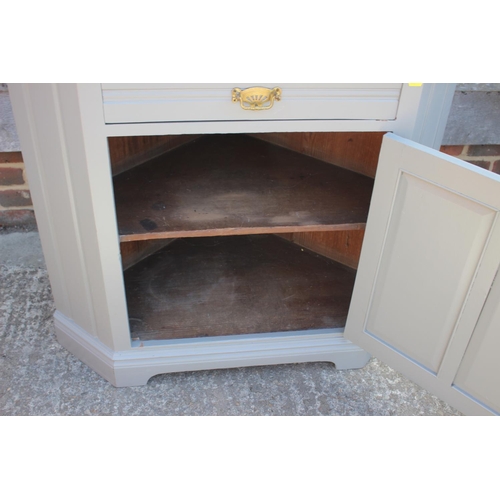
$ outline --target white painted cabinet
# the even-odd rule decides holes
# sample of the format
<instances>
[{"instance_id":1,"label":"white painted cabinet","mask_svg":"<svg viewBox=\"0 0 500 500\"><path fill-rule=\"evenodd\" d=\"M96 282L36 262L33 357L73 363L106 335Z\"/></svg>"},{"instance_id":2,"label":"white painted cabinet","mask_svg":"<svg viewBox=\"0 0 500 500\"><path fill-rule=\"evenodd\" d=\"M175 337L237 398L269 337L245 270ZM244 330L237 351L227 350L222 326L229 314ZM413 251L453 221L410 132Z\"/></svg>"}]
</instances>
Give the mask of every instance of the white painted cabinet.
<instances>
[{"instance_id":1,"label":"white painted cabinet","mask_svg":"<svg viewBox=\"0 0 500 500\"><path fill-rule=\"evenodd\" d=\"M439 147L455 86L425 84L422 88L401 84L300 85L268 84L282 89L281 100L265 111L247 110L231 100L232 84L188 85L159 84L151 85L18 85L9 86L56 306L55 323L59 342L116 386L145 384L151 376L166 372L312 361L332 361L338 369L363 367L372 353L465 413L491 414L500 412L495 355L499 348L498 282L489 293L499 265L500 231L497 224L500 195L499 177L425 147ZM147 137L220 134L313 133L343 133L347 132L390 132L383 141L358 272L345 329L330 327L205 337L135 340L131 336L125 282L120 256L120 224L111 172L108 139L116 137ZM142 220L149 233L141 239L151 238L152 223ZM169 201L155 202L155 208L167 206ZM251 84L233 84L243 89Z\"/></svg>"}]
</instances>

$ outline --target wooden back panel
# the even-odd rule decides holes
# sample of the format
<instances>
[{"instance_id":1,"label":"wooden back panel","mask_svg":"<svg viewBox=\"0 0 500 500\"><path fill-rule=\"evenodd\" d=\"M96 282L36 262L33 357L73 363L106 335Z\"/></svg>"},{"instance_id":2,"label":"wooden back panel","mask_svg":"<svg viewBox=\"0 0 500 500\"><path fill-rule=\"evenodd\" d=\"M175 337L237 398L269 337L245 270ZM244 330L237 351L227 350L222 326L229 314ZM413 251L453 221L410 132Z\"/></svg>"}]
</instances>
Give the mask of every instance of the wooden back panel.
<instances>
[{"instance_id":1,"label":"wooden back panel","mask_svg":"<svg viewBox=\"0 0 500 500\"><path fill-rule=\"evenodd\" d=\"M125 242L120 242L120 249L123 271L131 267L137 263L173 242L176 239L159 239L157 240L149 240Z\"/></svg>"},{"instance_id":2,"label":"wooden back panel","mask_svg":"<svg viewBox=\"0 0 500 500\"><path fill-rule=\"evenodd\" d=\"M386 132L294 132L292 133L279 133L249 134L255 137L292 150L356 172L374 179L383 136Z\"/></svg>"},{"instance_id":3,"label":"wooden back panel","mask_svg":"<svg viewBox=\"0 0 500 500\"><path fill-rule=\"evenodd\" d=\"M167 136L148 136L112 137L108 138L108 143L111 167L113 176L137 166L170 150L196 139L200 135L169 135Z\"/></svg>"},{"instance_id":4,"label":"wooden back panel","mask_svg":"<svg viewBox=\"0 0 500 500\"><path fill-rule=\"evenodd\" d=\"M335 231L313 232L289 233L276 235L283 237L299 246L306 248L335 261L357 270L365 229L358 230Z\"/></svg>"}]
</instances>

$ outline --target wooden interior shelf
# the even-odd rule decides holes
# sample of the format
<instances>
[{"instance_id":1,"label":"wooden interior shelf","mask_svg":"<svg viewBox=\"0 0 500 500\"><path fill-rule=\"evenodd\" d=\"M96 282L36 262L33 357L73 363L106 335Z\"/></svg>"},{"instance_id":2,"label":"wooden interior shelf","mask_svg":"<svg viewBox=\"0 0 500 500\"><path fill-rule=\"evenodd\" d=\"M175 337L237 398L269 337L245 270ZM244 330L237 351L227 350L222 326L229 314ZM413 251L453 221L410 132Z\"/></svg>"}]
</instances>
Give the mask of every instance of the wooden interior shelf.
<instances>
[{"instance_id":1,"label":"wooden interior shelf","mask_svg":"<svg viewBox=\"0 0 500 500\"><path fill-rule=\"evenodd\" d=\"M114 188L119 233L121 242L165 238L337 230L351 230L363 228L366 222L373 185L372 179L322 161L246 135L216 135L202 137L114 177Z\"/></svg>"},{"instance_id":2,"label":"wooden interior shelf","mask_svg":"<svg viewBox=\"0 0 500 500\"><path fill-rule=\"evenodd\" d=\"M132 339L141 341L251 333L280 332L341 327L345 325L356 272L324 257L304 249L280 237L271 235L177 239L164 248L125 271L124 275Z\"/></svg>"}]
</instances>

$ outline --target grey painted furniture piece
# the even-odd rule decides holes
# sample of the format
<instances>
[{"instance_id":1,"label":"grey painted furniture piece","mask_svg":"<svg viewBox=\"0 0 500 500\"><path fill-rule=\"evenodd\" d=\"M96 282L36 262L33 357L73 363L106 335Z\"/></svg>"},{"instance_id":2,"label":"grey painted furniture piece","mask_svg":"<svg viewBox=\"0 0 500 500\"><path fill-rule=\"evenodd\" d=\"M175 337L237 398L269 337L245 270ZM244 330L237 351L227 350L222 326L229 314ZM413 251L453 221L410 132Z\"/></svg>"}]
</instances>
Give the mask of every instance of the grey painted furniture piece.
<instances>
[{"instance_id":1,"label":"grey painted furniture piece","mask_svg":"<svg viewBox=\"0 0 500 500\"><path fill-rule=\"evenodd\" d=\"M369 359L367 350L467 414L494 414L500 411L498 362L500 321L500 280L493 282L500 263L498 212L500 208L500 184L498 176L435 151L442 139L455 85L362 84L280 85L293 98L262 114L245 111L226 99L232 88L254 85L238 83L197 85L9 84L11 97L56 306L55 327L61 344L116 386L142 385L155 374L179 371L312 361L332 361L338 369L362 367ZM107 137L176 134L288 132L300 131L388 131L384 138L357 279L345 331L340 329L159 341L137 347L130 338L107 142Z\"/></svg>"}]
</instances>

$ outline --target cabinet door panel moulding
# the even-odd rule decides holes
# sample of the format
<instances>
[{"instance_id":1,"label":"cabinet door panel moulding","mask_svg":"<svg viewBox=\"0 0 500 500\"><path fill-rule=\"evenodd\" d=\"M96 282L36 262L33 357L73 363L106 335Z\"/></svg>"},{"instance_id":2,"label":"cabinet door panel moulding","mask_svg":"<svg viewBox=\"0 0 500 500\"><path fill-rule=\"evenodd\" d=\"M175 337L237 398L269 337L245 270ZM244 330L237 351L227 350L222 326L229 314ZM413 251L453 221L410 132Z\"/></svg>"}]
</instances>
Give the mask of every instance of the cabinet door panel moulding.
<instances>
[{"instance_id":1,"label":"cabinet door panel moulding","mask_svg":"<svg viewBox=\"0 0 500 500\"><path fill-rule=\"evenodd\" d=\"M500 263L500 228L498 213L500 209L500 178L479 168L417 144L388 134L384 141L357 278L346 328L346 337L370 352L424 387L463 411L490 412L483 405L463 396L452 385Z\"/></svg>"}]
</instances>

